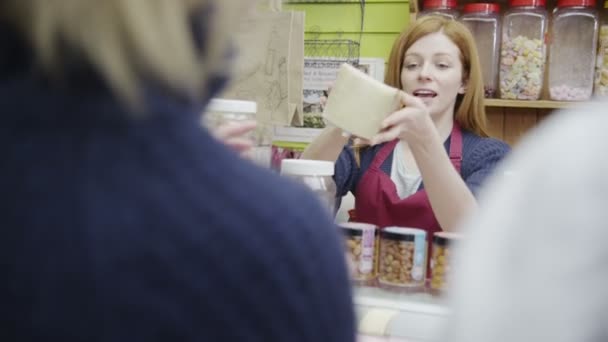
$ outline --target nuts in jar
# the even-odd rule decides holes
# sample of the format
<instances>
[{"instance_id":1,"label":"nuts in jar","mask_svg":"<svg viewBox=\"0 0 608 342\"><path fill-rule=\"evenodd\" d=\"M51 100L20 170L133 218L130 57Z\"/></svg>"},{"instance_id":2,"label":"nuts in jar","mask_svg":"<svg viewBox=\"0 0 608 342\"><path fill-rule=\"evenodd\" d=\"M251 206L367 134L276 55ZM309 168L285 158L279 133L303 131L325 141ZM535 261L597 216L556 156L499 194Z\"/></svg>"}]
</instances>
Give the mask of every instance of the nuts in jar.
<instances>
[{"instance_id":1,"label":"nuts in jar","mask_svg":"<svg viewBox=\"0 0 608 342\"><path fill-rule=\"evenodd\" d=\"M452 249L454 242L461 238L461 235L455 233L441 232L436 232L433 237L433 241L431 261L430 268L431 266L431 275L430 286L432 290L442 290L446 288L448 283L447 280L449 275Z\"/></svg>"},{"instance_id":2,"label":"nuts in jar","mask_svg":"<svg viewBox=\"0 0 608 342\"><path fill-rule=\"evenodd\" d=\"M374 281L377 268L378 246L377 233L378 231L376 226L371 224L352 222L339 223L345 237L347 256L351 263L351 277L355 283L369 284Z\"/></svg>"},{"instance_id":3,"label":"nuts in jar","mask_svg":"<svg viewBox=\"0 0 608 342\"><path fill-rule=\"evenodd\" d=\"M386 227L380 233L380 253L378 275L378 282L386 287L418 287L424 285L426 265L426 232L420 229L397 227Z\"/></svg>"}]
</instances>

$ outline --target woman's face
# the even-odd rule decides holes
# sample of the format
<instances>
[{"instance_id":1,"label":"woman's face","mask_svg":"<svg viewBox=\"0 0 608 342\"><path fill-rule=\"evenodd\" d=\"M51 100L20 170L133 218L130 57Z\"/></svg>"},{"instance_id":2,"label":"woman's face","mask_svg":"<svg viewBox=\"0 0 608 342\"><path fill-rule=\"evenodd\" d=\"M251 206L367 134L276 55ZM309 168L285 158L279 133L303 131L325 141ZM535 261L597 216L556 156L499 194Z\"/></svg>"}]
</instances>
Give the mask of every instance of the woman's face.
<instances>
[{"instance_id":1,"label":"woman's face","mask_svg":"<svg viewBox=\"0 0 608 342\"><path fill-rule=\"evenodd\" d=\"M404 91L422 99L433 118L442 117L446 115L453 116L454 108L457 95L464 92L463 77L463 68L460 56L460 50L450 39L441 32L436 32L425 36L414 43L405 53L403 68L401 72L401 80Z\"/></svg>"}]
</instances>

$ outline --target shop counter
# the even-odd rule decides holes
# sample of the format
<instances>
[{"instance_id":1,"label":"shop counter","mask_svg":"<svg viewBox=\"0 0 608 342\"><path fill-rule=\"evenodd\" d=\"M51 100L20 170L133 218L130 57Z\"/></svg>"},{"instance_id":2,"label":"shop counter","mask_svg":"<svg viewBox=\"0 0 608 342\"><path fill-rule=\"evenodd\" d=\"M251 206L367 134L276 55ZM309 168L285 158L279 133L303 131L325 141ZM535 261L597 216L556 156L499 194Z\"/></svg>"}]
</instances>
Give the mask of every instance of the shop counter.
<instances>
[{"instance_id":1,"label":"shop counter","mask_svg":"<svg viewBox=\"0 0 608 342\"><path fill-rule=\"evenodd\" d=\"M375 287L354 287L354 300L358 322L359 342L376 342L385 341L400 342L422 342L435 340L441 330L449 311L444 302L444 298L427 292L397 293Z\"/></svg>"}]
</instances>

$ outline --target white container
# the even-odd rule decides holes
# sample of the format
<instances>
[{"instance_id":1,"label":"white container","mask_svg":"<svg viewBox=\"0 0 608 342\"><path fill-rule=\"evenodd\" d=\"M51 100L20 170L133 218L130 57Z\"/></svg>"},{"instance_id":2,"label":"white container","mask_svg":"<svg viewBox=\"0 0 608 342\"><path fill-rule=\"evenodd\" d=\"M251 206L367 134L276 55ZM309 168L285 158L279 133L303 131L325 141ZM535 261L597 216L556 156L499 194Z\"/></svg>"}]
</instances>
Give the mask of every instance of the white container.
<instances>
[{"instance_id":1,"label":"white container","mask_svg":"<svg viewBox=\"0 0 608 342\"><path fill-rule=\"evenodd\" d=\"M545 0L510 0L510 9L503 15L502 26L502 36L500 64L500 95L501 99L524 100L537 100L541 97L546 59L546 41L545 36L547 32L548 20L548 14L545 8Z\"/></svg>"},{"instance_id":2,"label":"white container","mask_svg":"<svg viewBox=\"0 0 608 342\"><path fill-rule=\"evenodd\" d=\"M597 48L598 24L598 15L595 9L595 0L558 0L557 6L554 10L551 31L551 42L549 56L548 85L551 100L568 101L582 101L590 99L593 89Z\"/></svg>"},{"instance_id":3,"label":"white container","mask_svg":"<svg viewBox=\"0 0 608 342\"><path fill-rule=\"evenodd\" d=\"M203 118L203 121L206 126L214 128L219 126L228 122L251 120L256 121L257 106L256 102L248 101L223 99L213 98L210 102L206 109L206 112ZM254 136L252 133L252 140Z\"/></svg>"},{"instance_id":4,"label":"white container","mask_svg":"<svg viewBox=\"0 0 608 342\"><path fill-rule=\"evenodd\" d=\"M335 214L336 186L333 179L334 171L334 163L327 161L296 159L283 159L281 162L281 175L296 179L309 187L318 197L323 205L328 209L332 216Z\"/></svg>"},{"instance_id":5,"label":"white container","mask_svg":"<svg viewBox=\"0 0 608 342\"><path fill-rule=\"evenodd\" d=\"M500 34L501 30L500 7L498 3L467 3L463 8L462 14L459 20L462 23L470 30L475 40L482 70L482 75L484 83L484 92L486 98L493 98L496 92L498 77L498 62L500 50Z\"/></svg>"},{"instance_id":6,"label":"white container","mask_svg":"<svg viewBox=\"0 0 608 342\"><path fill-rule=\"evenodd\" d=\"M231 122L256 121L257 103L252 101L235 100L214 98L210 102L203 117L203 125L212 130L223 125L230 124ZM261 166L269 168L271 160L271 145L268 139L263 139L264 132L259 124L257 129L246 134L246 137L252 141L253 147L248 157Z\"/></svg>"}]
</instances>

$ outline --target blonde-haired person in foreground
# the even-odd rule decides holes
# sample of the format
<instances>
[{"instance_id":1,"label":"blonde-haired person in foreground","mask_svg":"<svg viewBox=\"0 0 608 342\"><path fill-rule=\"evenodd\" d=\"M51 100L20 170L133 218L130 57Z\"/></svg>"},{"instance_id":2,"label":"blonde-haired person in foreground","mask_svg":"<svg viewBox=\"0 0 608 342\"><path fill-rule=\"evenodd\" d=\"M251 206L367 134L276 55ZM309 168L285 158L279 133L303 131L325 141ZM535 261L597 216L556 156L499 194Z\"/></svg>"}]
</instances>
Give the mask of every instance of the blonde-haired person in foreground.
<instances>
[{"instance_id":1,"label":"blonde-haired person in foreground","mask_svg":"<svg viewBox=\"0 0 608 342\"><path fill-rule=\"evenodd\" d=\"M477 214L465 226L467 237L457 254L457 264L452 270L454 287L450 293L453 315L449 318L443 341L458 342L535 342L540 341L563 342L608 342L608 166L606 132L608 125L607 102L597 102L556 113L524 139L505 162L497 175L508 170L508 177L495 177L481 195L483 201Z\"/></svg>"},{"instance_id":2,"label":"blonde-haired person in foreground","mask_svg":"<svg viewBox=\"0 0 608 342\"><path fill-rule=\"evenodd\" d=\"M0 153L1 224L0 341L14 341L354 341L354 327L350 288L341 246L329 216L310 192L250 163L201 128L199 113L224 82L230 53L228 33L243 11L243 2L200 0L5 0L0 3Z\"/></svg>"}]
</instances>

